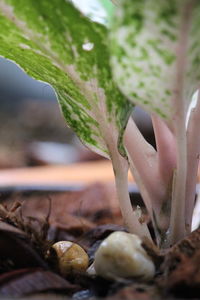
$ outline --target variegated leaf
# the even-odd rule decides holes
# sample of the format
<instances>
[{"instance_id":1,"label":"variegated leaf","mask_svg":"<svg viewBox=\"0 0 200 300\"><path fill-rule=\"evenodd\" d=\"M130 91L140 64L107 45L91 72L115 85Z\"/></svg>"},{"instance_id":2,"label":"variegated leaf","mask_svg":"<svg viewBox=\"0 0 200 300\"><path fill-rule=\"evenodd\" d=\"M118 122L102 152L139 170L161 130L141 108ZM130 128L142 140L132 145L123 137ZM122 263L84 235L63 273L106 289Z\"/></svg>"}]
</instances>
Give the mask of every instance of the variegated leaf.
<instances>
[{"instance_id":1,"label":"variegated leaf","mask_svg":"<svg viewBox=\"0 0 200 300\"><path fill-rule=\"evenodd\" d=\"M185 115L192 97L192 95L199 85L200 77L200 0L169 0L165 1L161 0L120 0L113 19L110 37L111 59L115 80L122 91L132 102L138 104L151 113L154 112L168 122L173 119L173 114L181 109ZM177 109L176 100L180 102Z\"/></svg>"},{"instance_id":2,"label":"variegated leaf","mask_svg":"<svg viewBox=\"0 0 200 300\"><path fill-rule=\"evenodd\" d=\"M107 14L108 16L106 9L105 11L103 4L102 6L102 1L96 0L71 0L74 5L85 15L93 21L106 25L108 21ZM104 0L107 2L110 0Z\"/></svg>"},{"instance_id":3,"label":"variegated leaf","mask_svg":"<svg viewBox=\"0 0 200 300\"><path fill-rule=\"evenodd\" d=\"M107 31L102 25L92 22L84 16L72 5L70 1L60 0L43 0L39 1L31 0L0 0L0 55L9 59L15 62L26 72L33 78L49 83L54 88L65 118L69 126L73 128L82 141L93 150L107 157L110 157L110 147L116 147L124 130L131 108L130 104L127 102L113 82L111 72L109 66L109 57L107 47Z\"/></svg>"},{"instance_id":4,"label":"variegated leaf","mask_svg":"<svg viewBox=\"0 0 200 300\"><path fill-rule=\"evenodd\" d=\"M113 14L114 8L114 2L113 2L110 0L99 0L99 1L105 9L110 20L110 16L114 15Z\"/></svg>"}]
</instances>

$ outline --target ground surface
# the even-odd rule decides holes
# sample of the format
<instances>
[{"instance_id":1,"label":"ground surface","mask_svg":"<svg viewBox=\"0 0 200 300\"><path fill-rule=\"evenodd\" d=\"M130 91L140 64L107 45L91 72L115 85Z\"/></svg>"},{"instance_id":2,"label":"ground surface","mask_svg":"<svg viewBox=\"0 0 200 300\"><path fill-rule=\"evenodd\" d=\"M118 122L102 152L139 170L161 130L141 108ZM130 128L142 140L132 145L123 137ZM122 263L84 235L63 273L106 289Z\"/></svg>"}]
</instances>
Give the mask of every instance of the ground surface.
<instances>
[{"instance_id":1,"label":"ground surface","mask_svg":"<svg viewBox=\"0 0 200 300\"><path fill-rule=\"evenodd\" d=\"M95 184L82 190L57 193L40 192L24 193L0 193L0 296L1 297L18 297L28 299L97 299L101 298L108 299L142 300L171 299L200 299L200 234L198 230L175 247L165 256L159 255L154 252L149 252L157 265L157 273L155 279L147 283L134 279L112 282L99 277L89 277L86 273L72 274L64 278L60 275L55 259L47 259L47 251L54 242L61 240L69 240L79 243L87 252L90 258L90 264L93 260L95 251L102 240L112 232L116 230L124 230L120 213L117 203L114 187L110 185ZM134 195L136 202L139 196Z\"/></svg>"}]
</instances>

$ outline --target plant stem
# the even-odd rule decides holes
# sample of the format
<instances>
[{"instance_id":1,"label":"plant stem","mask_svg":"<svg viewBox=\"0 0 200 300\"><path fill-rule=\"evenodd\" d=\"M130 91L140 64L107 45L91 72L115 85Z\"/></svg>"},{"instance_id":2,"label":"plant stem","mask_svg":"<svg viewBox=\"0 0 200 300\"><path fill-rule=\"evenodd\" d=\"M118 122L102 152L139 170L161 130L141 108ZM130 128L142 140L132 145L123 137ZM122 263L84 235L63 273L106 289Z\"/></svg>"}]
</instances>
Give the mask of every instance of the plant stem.
<instances>
[{"instance_id":1,"label":"plant stem","mask_svg":"<svg viewBox=\"0 0 200 300\"><path fill-rule=\"evenodd\" d=\"M173 174L174 170L176 167L176 142L173 134L164 122L164 121L159 118L158 116L154 115L152 115L152 123L153 125L156 142L158 157L159 173L161 178L165 184L165 186L168 186L171 181Z\"/></svg>"},{"instance_id":2,"label":"plant stem","mask_svg":"<svg viewBox=\"0 0 200 300\"><path fill-rule=\"evenodd\" d=\"M159 211L163 196L165 193L165 188L159 176L158 161L157 153L153 147L146 141L138 129L133 120L129 120L125 133L124 139L126 148L130 157L130 162L133 166L132 170L134 170L134 176L138 185L141 189L141 193L145 188L146 192L144 194L148 195L148 197L144 197L144 201L147 208L152 207L157 211Z\"/></svg>"},{"instance_id":3,"label":"plant stem","mask_svg":"<svg viewBox=\"0 0 200 300\"><path fill-rule=\"evenodd\" d=\"M122 215L124 222L130 232L136 234L142 238L146 237L151 240L151 236L146 223L141 223L138 217L134 211L132 207L128 190L128 175L129 165L127 157L123 157L119 152L118 148L118 144L119 138L118 133L116 133L116 129L111 130L111 128L107 122L108 121L103 119L104 115L99 114L100 110L97 110L96 114L97 114L99 122L102 124L101 129L102 137L103 135L108 151L109 149L109 156L112 162L113 169L115 177L115 181L117 194Z\"/></svg>"},{"instance_id":4,"label":"plant stem","mask_svg":"<svg viewBox=\"0 0 200 300\"><path fill-rule=\"evenodd\" d=\"M185 214L186 181L187 177L187 149L186 126L186 101L184 91L185 78L184 78L187 71L187 64L188 38L190 33L190 29L191 25L192 15L196 1L196 0L192 1L186 1L183 6L181 19L180 26L180 34L179 39L176 50L177 61L176 70L176 75L174 79L174 94L172 98L172 106L174 110L173 121L173 126L175 133L176 142L177 148L177 168L174 176L171 211L170 224L168 240L169 245L172 245L184 237L186 233Z\"/></svg>"},{"instance_id":5,"label":"plant stem","mask_svg":"<svg viewBox=\"0 0 200 300\"><path fill-rule=\"evenodd\" d=\"M177 168L175 173L172 196L171 212L170 221L170 225L168 241L169 244L172 245L184 237L186 233L185 222L185 198L186 186L187 166L187 162L186 139L186 133L184 127L183 128L184 130L177 135Z\"/></svg>"},{"instance_id":6,"label":"plant stem","mask_svg":"<svg viewBox=\"0 0 200 300\"><path fill-rule=\"evenodd\" d=\"M192 109L189 120L187 131L187 146L188 154L187 152L188 164L187 169L186 193L186 228L189 233L191 231L192 215L194 207L195 196L196 190L196 186L198 170L198 167L200 155L200 142L199 133L200 117L199 119L200 113L200 94L199 92L196 107Z\"/></svg>"},{"instance_id":7,"label":"plant stem","mask_svg":"<svg viewBox=\"0 0 200 300\"><path fill-rule=\"evenodd\" d=\"M152 220L153 214L153 212L152 203L149 196L147 191L142 181L142 179L136 169L133 162L132 161L130 156L128 154L130 165L130 169L132 176L137 184L138 187L142 198L144 202L149 215Z\"/></svg>"},{"instance_id":8,"label":"plant stem","mask_svg":"<svg viewBox=\"0 0 200 300\"><path fill-rule=\"evenodd\" d=\"M111 157L113 165L113 168L115 176L116 188L120 207L125 224L130 232L136 234L142 238L145 237L149 238L151 241L151 237L147 226L144 222L143 224L140 223L136 214L133 210L130 200L129 194L128 191L128 170L129 168L128 161L124 158L118 153L112 153L112 157Z\"/></svg>"}]
</instances>

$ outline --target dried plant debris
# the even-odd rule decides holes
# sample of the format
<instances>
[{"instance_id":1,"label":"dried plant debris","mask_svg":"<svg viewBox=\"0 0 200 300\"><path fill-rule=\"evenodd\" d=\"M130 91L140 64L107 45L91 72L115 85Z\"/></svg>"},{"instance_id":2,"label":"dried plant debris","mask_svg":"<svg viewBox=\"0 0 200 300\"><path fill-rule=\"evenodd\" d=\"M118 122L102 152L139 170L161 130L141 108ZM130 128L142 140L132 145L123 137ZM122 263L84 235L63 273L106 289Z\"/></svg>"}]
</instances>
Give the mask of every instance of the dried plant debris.
<instances>
[{"instance_id":1,"label":"dried plant debris","mask_svg":"<svg viewBox=\"0 0 200 300\"><path fill-rule=\"evenodd\" d=\"M104 279L99 276L90 276L86 273L76 273L65 276L61 275L55 261L47 258L47 251L53 243L62 240L67 240L77 243L85 249L89 257L89 266L93 263L95 253L101 242L113 232L118 231L127 231L119 223L98 225L103 220L104 216L95 222L90 220L90 215L102 211L103 207L91 205L95 193L89 191L75 192L74 203L72 193L44 194L24 194L20 200L20 195L14 196L0 204L0 296L21 297L36 296L43 292L44 296L53 294L56 298L61 293L64 299L71 297L76 300L91 299L116 299L159 300L163 299L173 300L177 297L191 298L199 295L200 277L198 268L200 260L200 234L198 230L172 248L169 252L162 254L144 239L143 246L156 264L156 275L154 280L145 284L139 283L136 279L118 280L110 280ZM110 208L111 213L116 217L116 210ZM112 223L113 217L108 216L108 220ZM95 191L99 190L98 186L93 187ZM62 217L58 217L62 210ZM81 201L85 204L80 207Z\"/></svg>"},{"instance_id":2,"label":"dried plant debris","mask_svg":"<svg viewBox=\"0 0 200 300\"><path fill-rule=\"evenodd\" d=\"M165 257L165 260L162 267L164 274L160 283L162 287L168 292L172 292L172 293L181 297L185 297L192 298L199 297L200 293L200 271L199 267L200 263L200 229L193 232L184 239L182 240L169 251Z\"/></svg>"},{"instance_id":3,"label":"dried plant debris","mask_svg":"<svg viewBox=\"0 0 200 300\"><path fill-rule=\"evenodd\" d=\"M40 269L27 269L25 270L21 270L17 272L10 272L3 277L5 278L0 278L0 296L19 297L23 295L33 294L41 292L60 291L70 294L74 293L78 290L78 286L71 284L63 278L56 274L49 271L44 270Z\"/></svg>"},{"instance_id":4,"label":"dried plant debris","mask_svg":"<svg viewBox=\"0 0 200 300\"><path fill-rule=\"evenodd\" d=\"M0 222L0 273L3 273L7 271L21 268L32 267L41 267L46 269L49 268L38 252L34 249L33 245L25 234L19 230L12 226L2 222Z\"/></svg>"},{"instance_id":5,"label":"dried plant debris","mask_svg":"<svg viewBox=\"0 0 200 300\"><path fill-rule=\"evenodd\" d=\"M96 225L109 224L109 223L120 224L121 218L119 208L115 201L116 195L113 191L113 185L94 184L80 191L57 193L31 193L17 194L2 202L4 206L2 210L4 214L4 220L6 216L8 221L21 228L29 234L34 227L34 232L32 232L32 238L38 240L39 236L35 237L35 231L40 232L40 239L44 239L47 235L47 240L57 241L65 239L74 241L82 235L93 229ZM14 205L16 205L15 213L11 213ZM12 203L16 201L17 204Z\"/></svg>"},{"instance_id":6,"label":"dried plant debris","mask_svg":"<svg viewBox=\"0 0 200 300\"><path fill-rule=\"evenodd\" d=\"M49 224L49 219L51 208L51 202L49 199L49 206L47 212L45 216L41 218L29 216L24 215L23 210L23 202L15 201L9 205L5 204L0 204L0 212L1 220L6 223L12 225L12 232L15 228L20 229L30 242L38 251L42 255L46 250L49 246L49 244L46 239L48 234Z\"/></svg>"},{"instance_id":7,"label":"dried plant debris","mask_svg":"<svg viewBox=\"0 0 200 300\"><path fill-rule=\"evenodd\" d=\"M139 284L133 284L131 285L122 287L120 290L118 287L118 289L114 294L107 297L107 300L121 299L126 300L131 300L135 299L140 300L161 300L161 299L155 289L150 286Z\"/></svg>"}]
</instances>

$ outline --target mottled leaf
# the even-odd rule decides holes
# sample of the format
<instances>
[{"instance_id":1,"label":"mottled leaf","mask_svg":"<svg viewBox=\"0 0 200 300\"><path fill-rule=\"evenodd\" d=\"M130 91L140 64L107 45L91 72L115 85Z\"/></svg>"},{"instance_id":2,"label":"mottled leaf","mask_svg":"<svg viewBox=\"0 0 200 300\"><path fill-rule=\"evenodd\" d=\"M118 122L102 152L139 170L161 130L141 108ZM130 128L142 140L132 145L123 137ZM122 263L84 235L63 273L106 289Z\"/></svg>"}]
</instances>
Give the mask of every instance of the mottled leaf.
<instances>
[{"instance_id":1,"label":"mottled leaf","mask_svg":"<svg viewBox=\"0 0 200 300\"><path fill-rule=\"evenodd\" d=\"M181 105L184 113L186 114L192 95L198 86L200 78L200 72L199 68L200 58L200 2L197 0L135 0L133 1L121 0L116 8L115 15L113 19L110 37L112 64L115 79L123 93L133 102L138 104L151 113L154 112L164 119L168 121L173 119L173 113L177 113L176 102L178 97L181 98Z\"/></svg>"},{"instance_id":2,"label":"mottled leaf","mask_svg":"<svg viewBox=\"0 0 200 300\"><path fill-rule=\"evenodd\" d=\"M108 0L99 0L99 2L101 2L106 11L108 15L108 17L112 16L113 15L114 7L114 1Z\"/></svg>"},{"instance_id":3,"label":"mottled leaf","mask_svg":"<svg viewBox=\"0 0 200 300\"><path fill-rule=\"evenodd\" d=\"M72 0L72 3L84 14L89 18L94 21L103 24L107 24L107 13L102 4L102 0ZM109 2L109 0L104 0L107 2Z\"/></svg>"},{"instance_id":4,"label":"mottled leaf","mask_svg":"<svg viewBox=\"0 0 200 300\"><path fill-rule=\"evenodd\" d=\"M44 0L40 1L30 0L0 0L0 55L16 62L27 73L34 78L48 83L54 87L56 93L65 118L69 126L73 128L82 141L93 150L107 157L110 157L110 147L116 147L119 140L122 135L131 107L116 87L112 80L111 72L109 66L109 56L107 48L107 29L102 25L92 22L84 16L72 5L70 1L60 0Z\"/></svg>"}]
</instances>

